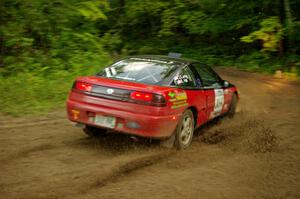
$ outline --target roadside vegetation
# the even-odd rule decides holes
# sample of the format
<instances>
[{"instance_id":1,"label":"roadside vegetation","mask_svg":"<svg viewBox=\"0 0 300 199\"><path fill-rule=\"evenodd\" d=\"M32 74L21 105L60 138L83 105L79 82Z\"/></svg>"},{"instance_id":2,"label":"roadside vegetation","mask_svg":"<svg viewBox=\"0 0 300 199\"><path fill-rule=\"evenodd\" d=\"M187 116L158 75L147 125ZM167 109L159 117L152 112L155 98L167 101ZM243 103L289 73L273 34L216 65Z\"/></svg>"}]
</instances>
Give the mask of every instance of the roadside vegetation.
<instances>
[{"instance_id":1,"label":"roadside vegetation","mask_svg":"<svg viewBox=\"0 0 300 199\"><path fill-rule=\"evenodd\" d=\"M279 70L286 76L297 78L300 72L300 12L300 2L295 0L253 0L249 1L235 0L173 0L169 1L159 0L96 0L91 1L83 0L0 0L0 112L15 115L44 112L64 106L64 101L75 77L81 75L93 74L114 60L127 55L140 54L166 54L170 52L177 52L182 53L184 57L193 58L215 66L235 66L245 70L272 73Z\"/></svg>"}]
</instances>

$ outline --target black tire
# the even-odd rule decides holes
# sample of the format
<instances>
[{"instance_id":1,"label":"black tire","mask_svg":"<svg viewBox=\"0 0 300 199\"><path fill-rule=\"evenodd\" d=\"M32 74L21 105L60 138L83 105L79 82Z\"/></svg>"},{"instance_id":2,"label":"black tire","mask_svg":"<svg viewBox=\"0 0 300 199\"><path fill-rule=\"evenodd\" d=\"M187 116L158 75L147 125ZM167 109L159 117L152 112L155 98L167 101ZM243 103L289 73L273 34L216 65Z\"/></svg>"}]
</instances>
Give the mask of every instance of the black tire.
<instances>
[{"instance_id":1,"label":"black tire","mask_svg":"<svg viewBox=\"0 0 300 199\"><path fill-rule=\"evenodd\" d=\"M226 115L230 118L233 118L236 112L237 105L238 101L237 94L233 94L231 103L228 111Z\"/></svg>"},{"instance_id":2,"label":"black tire","mask_svg":"<svg viewBox=\"0 0 300 199\"><path fill-rule=\"evenodd\" d=\"M106 134L107 130L103 128L99 128L87 125L83 128L83 132L90 137L97 137L97 136Z\"/></svg>"},{"instance_id":3,"label":"black tire","mask_svg":"<svg viewBox=\"0 0 300 199\"><path fill-rule=\"evenodd\" d=\"M191 143L193 138L194 130L195 123L194 118L193 112L189 109L183 113L182 117L177 126L175 132L175 139L174 144L176 148L176 149L180 150L185 149L190 146Z\"/></svg>"}]
</instances>

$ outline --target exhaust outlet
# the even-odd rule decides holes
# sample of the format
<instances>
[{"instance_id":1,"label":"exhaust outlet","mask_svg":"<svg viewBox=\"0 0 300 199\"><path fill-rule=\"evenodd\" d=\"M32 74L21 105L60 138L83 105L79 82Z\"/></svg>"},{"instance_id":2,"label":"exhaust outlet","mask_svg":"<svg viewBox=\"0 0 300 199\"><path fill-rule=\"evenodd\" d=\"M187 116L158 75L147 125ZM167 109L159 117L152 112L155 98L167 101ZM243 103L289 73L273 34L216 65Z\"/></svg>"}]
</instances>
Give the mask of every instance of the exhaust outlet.
<instances>
[{"instance_id":1,"label":"exhaust outlet","mask_svg":"<svg viewBox=\"0 0 300 199\"><path fill-rule=\"evenodd\" d=\"M135 136L130 136L129 140L130 138L130 141L134 142L138 142L140 140Z\"/></svg>"}]
</instances>

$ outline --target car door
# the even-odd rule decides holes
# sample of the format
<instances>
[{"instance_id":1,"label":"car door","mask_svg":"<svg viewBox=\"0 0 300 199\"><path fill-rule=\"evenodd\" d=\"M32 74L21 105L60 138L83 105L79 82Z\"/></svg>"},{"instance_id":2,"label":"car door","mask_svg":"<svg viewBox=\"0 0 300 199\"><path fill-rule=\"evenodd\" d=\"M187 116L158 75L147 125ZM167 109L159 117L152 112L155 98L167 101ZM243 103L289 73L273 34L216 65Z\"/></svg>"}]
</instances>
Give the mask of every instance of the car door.
<instances>
[{"instance_id":1,"label":"car door","mask_svg":"<svg viewBox=\"0 0 300 199\"><path fill-rule=\"evenodd\" d=\"M198 126L206 122L208 118L207 119L206 108L206 96L205 92L200 86L201 81L197 71L189 66L186 66L175 76L173 81L175 86L181 89L185 90L186 94L187 94L188 102L189 106L192 106L196 108L197 114L197 119L196 126Z\"/></svg>"},{"instance_id":2,"label":"car door","mask_svg":"<svg viewBox=\"0 0 300 199\"><path fill-rule=\"evenodd\" d=\"M201 82L201 87L203 90L205 94L206 100L206 114L208 119L212 119L222 114L223 113L224 99L224 91L222 83L222 79L208 66L203 64L197 63L193 64L194 67L200 76Z\"/></svg>"}]
</instances>

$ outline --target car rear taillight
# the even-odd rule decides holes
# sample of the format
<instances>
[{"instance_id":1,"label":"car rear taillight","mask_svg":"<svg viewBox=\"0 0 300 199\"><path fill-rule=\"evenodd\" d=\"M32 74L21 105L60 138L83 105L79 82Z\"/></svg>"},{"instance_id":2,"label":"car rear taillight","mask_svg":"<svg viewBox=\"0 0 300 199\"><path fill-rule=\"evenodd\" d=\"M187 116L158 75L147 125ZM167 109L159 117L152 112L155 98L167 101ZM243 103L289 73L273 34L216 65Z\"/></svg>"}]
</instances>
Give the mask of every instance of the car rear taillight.
<instances>
[{"instance_id":1,"label":"car rear taillight","mask_svg":"<svg viewBox=\"0 0 300 199\"><path fill-rule=\"evenodd\" d=\"M85 95L93 96L94 97L105 98L111 100L116 100L120 101L133 103L145 105L160 107L162 107L166 106L166 100L164 96L159 94L144 92L127 90L118 88L109 87L98 85L92 84L82 81L75 81L73 85L73 91L79 92L84 92Z\"/></svg>"},{"instance_id":2,"label":"car rear taillight","mask_svg":"<svg viewBox=\"0 0 300 199\"><path fill-rule=\"evenodd\" d=\"M131 99L135 100L139 100L148 102L152 101L153 95L153 94L148 93L138 92L134 91L136 92L132 92L130 96L131 98Z\"/></svg>"},{"instance_id":3,"label":"car rear taillight","mask_svg":"<svg viewBox=\"0 0 300 199\"><path fill-rule=\"evenodd\" d=\"M164 96L157 94L134 91L135 92L131 92L130 97L130 101L135 103L147 105L162 107L166 105L166 101L164 97Z\"/></svg>"},{"instance_id":4,"label":"car rear taillight","mask_svg":"<svg viewBox=\"0 0 300 199\"><path fill-rule=\"evenodd\" d=\"M87 83L83 82L80 82L76 81L73 87L74 88L78 90L83 91L90 92L92 89L92 84Z\"/></svg>"}]
</instances>

